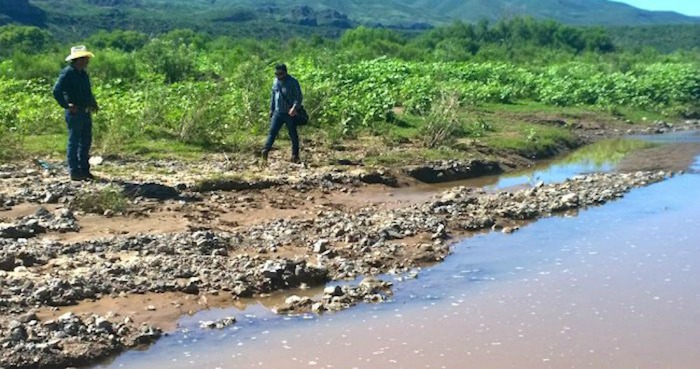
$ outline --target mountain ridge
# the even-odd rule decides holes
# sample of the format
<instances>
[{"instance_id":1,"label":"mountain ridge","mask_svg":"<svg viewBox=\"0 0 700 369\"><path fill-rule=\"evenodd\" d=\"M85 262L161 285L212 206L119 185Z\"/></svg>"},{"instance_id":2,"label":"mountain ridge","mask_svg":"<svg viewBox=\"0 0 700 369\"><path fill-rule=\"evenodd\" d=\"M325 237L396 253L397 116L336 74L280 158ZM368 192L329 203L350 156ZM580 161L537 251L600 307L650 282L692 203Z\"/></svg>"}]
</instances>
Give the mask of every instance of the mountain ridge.
<instances>
[{"instance_id":1,"label":"mountain ridge","mask_svg":"<svg viewBox=\"0 0 700 369\"><path fill-rule=\"evenodd\" d=\"M359 25L418 30L446 24L455 21L477 22L484 19L492 21L526 15L538 19L551 19L565 24L582 25L626 26L668 24L700 24L700 17L693 17L671 12L656 12L639 9L626 4L608 0L388 0L380 2L372 0L270 0L262 2L254 0L1 0L0 5L0 24L15 23L48 28L60 35L84 36L100 29L131 29L153 34L178 28L190 28L214 33L229 34L240 33L283 35L287 33L316 33L331 35Z\"/></svg>"}]
</instances>

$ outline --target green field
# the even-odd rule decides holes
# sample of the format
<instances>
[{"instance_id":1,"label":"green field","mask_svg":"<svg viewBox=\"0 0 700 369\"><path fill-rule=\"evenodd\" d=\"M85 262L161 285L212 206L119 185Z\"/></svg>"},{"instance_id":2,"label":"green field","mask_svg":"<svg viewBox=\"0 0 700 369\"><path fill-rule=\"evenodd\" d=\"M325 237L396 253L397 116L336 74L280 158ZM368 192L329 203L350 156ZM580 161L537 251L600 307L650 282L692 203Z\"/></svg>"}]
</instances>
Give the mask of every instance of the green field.
<instances>
[{"instance_id":1,"label":"green field","mask_svg":"<svg viewBox=\"0 0 700 369\"><path fill-rule=\"evenodd\" d=\"M592 115L592 119L616 119L634 122L697 116L700 109L700 52L686 51L669 54L618 51L608 35L601 29L580 28L517 18L488 28L457 23L410 38L389 30L359 28L348 31L339 39L303 38L281 43L269 40L229 39L182 29L154 37L135 32L100 32L84 40L97 54L90 67L95 93L102 109L94 118L96 150L104 154L122 154L158 157L171 155L193 159L214 151L253 156L257 151L266 132L273 64L284 60L293 75L301 81L312 123L303 133L314 144L331 148L343 142L369 142L427 149L422 155L453 156L470 141L502 150L539 154L570 144L574 139L568 126L552 126L525 118L535 115ZM62 113L50 93L66 52L44 31L32 27L0 26L0 44L5 45L5 56L0 63L0 130L2 134L0 155L4 160L31 155L58 155L63 151L65 128ZM370 155L375 161L392 162L391 153Z\"/></svg>"}]
</instances>

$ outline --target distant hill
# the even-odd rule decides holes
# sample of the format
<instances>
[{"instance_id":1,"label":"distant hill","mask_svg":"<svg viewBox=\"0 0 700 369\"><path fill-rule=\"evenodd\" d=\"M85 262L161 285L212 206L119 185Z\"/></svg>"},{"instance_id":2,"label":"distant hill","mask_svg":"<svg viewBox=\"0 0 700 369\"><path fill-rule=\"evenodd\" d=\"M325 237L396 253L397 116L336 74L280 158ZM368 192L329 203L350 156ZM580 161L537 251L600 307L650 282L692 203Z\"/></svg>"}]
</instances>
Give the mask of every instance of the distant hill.
<instances>
[{"instance_id":1,"label":"distant hill","mask_svg":"<svg viewBox=\"0 0 700 369\"><path fill-rule=\"evenodd\" d=\"M430 9L437 14L441 14L449 18L470 21L477 21L484 18L493 20L505 17L520 16L529 16L542 19L552 19L566 24L587 25L638 25L700 23L700 18L687 16L673 12L661 12L642 10L620 2L604 0L395 0L413 7Z\"/></svg>"},{"instance_id":2,"label":"distant hill","mask_svg":"<svg viewBox=\"0 0 700 369\"><path fill-rule=\"evenodd\" d=\"M517 16L530 16L540 19L550 19L569 24L621 26L671 24L700 24L700 19L671 12L655 12L638 9L628 5L607 0L355 0L124 0L0 0L0 24L15 23L47 27L62 39L84 36L99 29L134 29L152 34L177 28L188 28L215 33L256 36L287 36L301 33L336 34L345 29L360 25L418 30L458 20L464 21L495 20Z\"/></svg>"},{"instance_id":3,"label":"distant hill","mask_svg":"<svg viewBox=\"0 0 700 369\"><path fill-rule=\"evenodd\" d=\"M39 26L44 26L46 21L46 15L44 11L30 3L28 0L2 0L0 3L0 25L13 22L30 25Z\"/></svg>"}]
</instances>

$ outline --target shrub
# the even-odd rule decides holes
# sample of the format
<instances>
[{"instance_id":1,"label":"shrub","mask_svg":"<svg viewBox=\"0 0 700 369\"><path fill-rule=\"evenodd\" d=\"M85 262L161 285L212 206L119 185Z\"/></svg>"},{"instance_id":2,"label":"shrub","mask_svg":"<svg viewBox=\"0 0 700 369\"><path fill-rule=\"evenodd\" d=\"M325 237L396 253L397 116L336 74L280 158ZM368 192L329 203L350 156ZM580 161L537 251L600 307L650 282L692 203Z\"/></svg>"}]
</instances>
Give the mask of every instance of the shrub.
<instances>
[{"instance_id":1,"label":"shrub","mask_svg":"<svg viewBox=\"0 0 700 369\"><path fill-rule=\"evenodd\" d=\"M420 133L422 137L423 146L427 148L435 148L439 146L447 145L456 139L462 131L462 125L458 118L457 113L459 105L458 93L453 93L442 94L432 108L426 119L427 123L421 127Z\"/></svg>"},{"instance_id":2,"label":"shrub","mask_svg":"<svg viewBox=\"0 0 700 369\"><path fill-rule=\"evenodd\" d=\"M79 210L86 213L103 214L108 210L115 213L122 213L126 211L128 207L128 201L121 189L113 186L108 186L94 192L82 192L77 195L71 204L71 208L74 210Z\"/></svg>"}]
</instances>

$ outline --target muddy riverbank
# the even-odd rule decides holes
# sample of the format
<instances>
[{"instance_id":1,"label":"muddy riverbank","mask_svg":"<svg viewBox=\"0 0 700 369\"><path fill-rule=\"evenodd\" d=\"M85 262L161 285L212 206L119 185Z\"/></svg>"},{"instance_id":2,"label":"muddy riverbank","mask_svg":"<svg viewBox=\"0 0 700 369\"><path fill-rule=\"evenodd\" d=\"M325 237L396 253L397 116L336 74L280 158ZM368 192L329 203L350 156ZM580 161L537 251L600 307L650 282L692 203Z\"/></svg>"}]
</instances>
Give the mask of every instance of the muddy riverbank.
<instances>
[{"instance_id":1,"label":"muddy riverbank","mask_svg":"<svg viewBox=\"0 0 700 369\"><path fill-rule=\"evenodd\" d=\"M632 189L665 180L675 172L662 170L584 175L555 183L536 182L523 189L491 190L461 186L404 198L388 195L399 182L391 171L382 169L306 174L276 185L256 188L261 182L224 178L206 183L214 188L202 188L203 183L179 185L119 183L132 192L131 208L119 213L86 214L69 210L72 199L84 191L93 191L107 184L64 184L55 172L4 167L15 173L3 183L17 191L3 192L3 203L9 210L0 213L3 222L0 233L0 367L13 368L78 365L159 339L163 331L172 330L175 317L211 307L235 306L281 290L324 286L329 280L336 283L327 290L296 297L283 296L269 306L281 313L339 311L362 301L380 302L392 294L391 286L380 279L360 281L356 278L389 274L400 275L446 259L454 242L475 231L492 230L513 233L527 221L614 201ZM461 172L466 166L483 168L483 162L443 163L434 170ZM247 182L250 188L228 187Z\"/></svg>"},{"instance_id":2,"label":"muddy riverbank","mask_svg":"<svg viewBox=\"0 0 700 369\"><path fill-rule=\"evenodd\" d=\"M700 304L698 270L700 266L700 235L696 230L700 224L700 176L688 173L632 192L619 201L582 211L576 216L545 218L510 235L494 232L465 239L455 246L446 261L421 270L418 278L407 280L399 276L386 276L395 283L393 299L385 304L365 304L339 314L306 314L296 317L276 317L263 306L208 310L180 319L178 329L144 352L133 351L93 367L103 369L184 369L207 368L236 369L261 367L390 369L409 368L507 368L530 369L592 368L640 369L693 368L700 359L696 344L700 338ZM235 313L239 323L228 329L213 331L199 329L200 321L220 319Z\"/></svg>"}]
</instances>

